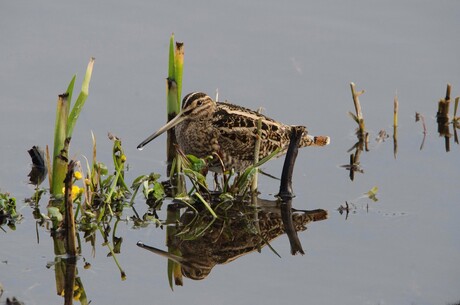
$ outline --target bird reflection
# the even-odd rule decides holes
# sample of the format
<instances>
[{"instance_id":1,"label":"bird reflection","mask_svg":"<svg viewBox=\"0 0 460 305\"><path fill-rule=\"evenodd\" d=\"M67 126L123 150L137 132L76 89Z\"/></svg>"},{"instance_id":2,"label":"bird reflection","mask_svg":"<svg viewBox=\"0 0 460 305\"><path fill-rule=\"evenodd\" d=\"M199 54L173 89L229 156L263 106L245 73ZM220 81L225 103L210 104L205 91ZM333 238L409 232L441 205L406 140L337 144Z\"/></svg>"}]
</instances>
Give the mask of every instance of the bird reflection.
<instances>
[{"instance_id":1,"label":"bird reflection","mask_svg":"<svg viewBox=\"0 0 460 305\"><path fill-rule=\"evenodd\" d=\"M138 246L171 260L180 265L182 275L190 279L199 280L206 278L217 264L226 264L242 256L255 251L259 251L273 240L286 232L281 209L288 206L277 201L258 199L257 207L250 206L246 203L231 202L221 203L213 208L219 217L214 218L205 210L197 213L188 207L180 216L178 229L174 235L169 236L167 241L168 251L164 251L139 242ZM307 230L307 223L327 219L327 211L321 209L306 211L292 209L289 204L290 215L296 232Z\"/></svg>"}]
</instances>

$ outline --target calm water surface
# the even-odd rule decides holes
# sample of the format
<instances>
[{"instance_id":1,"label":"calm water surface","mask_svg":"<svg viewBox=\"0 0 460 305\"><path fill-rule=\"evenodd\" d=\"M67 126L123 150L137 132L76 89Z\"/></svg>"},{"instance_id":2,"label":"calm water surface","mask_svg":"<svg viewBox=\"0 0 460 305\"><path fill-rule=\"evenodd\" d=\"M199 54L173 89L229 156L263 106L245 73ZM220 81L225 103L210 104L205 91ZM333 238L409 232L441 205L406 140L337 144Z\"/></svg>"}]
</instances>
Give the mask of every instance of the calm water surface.
<instances>
[{"instance_id":1,"label":"calm water surface","mask_svg":"<svg viewBox=\"0 0 460 305\"><path fill-rule=\"evenodd\" d=\"M288 239L284 236L271 243L282 258L265 249L259 254L247 255L228 265L216 267L205 281L185 280L185 285L170 292L166 276L166 261L135 246L138 239L164 249L164 231L152 227L136 230L129 224L119 226L118 232L124 239L120 261L127 274L127 280L122 282L112 259L106 257L107 249L98 244L94 259L88 246L83 249L83 255L93 266L85 271L82 260L77 265L89 299L96 304L145 303L231 304L279 303L328 304L448 304L460 301L460 230L459 145L451 143L451 152L445 153L443 139L436 134L437 101L444 96L446 83L453 83L452 96L460 96L460 41L458 37L460 1L321 1L293 1L288 4L274 1L251 1L169 3L104 1L80 1L66 4L49 1L4 1L0 6L0 123L0 189L18 197L18 208L25 218L15 231L0 232L0 281L4 290L0 303L14 295L27 304L61 304L64 300L56 294L53 270L45 267L54 257L50 233L40 228L40 244L36 242L35 224L31 209L22 201L34 191L26 182L30 161L26 151L33 145L51 145L57 95L64 91L73 73L78 73L77 83L81 82L89 57L97 57L89 97L77 126L71 146L71 156L91 155L91 130L98 138L98 158L109 165L111 161L111 142L105 137L109 130L122 139L130 169L127 180L152 171L165 173L163 136L140 152L135 149L138 143L165 122L165 84L168 41L171 32L175 32L177 40L185 42L184 93L200 89L212 95L218 87L220 97L253 109L263 106L266 114L289 124L306 124L312 134L328 134L333 141L326 149L305 149L299 152L294 177L295 207L302 209L324 209L329 211L329 220L312 224L300 237L307 255L290 257ZM351 80L367 92L361 98L366 125L371 134L370 151L360 155L364 174L357 174L353 183L341 166L349 161L348 149L355 143L354 124L347 114L353 107L349 86ZM393 98L396 92L400 100L398 155L394 159L391 137L379 145L374 139L381 129L392 132ZM261 177L260 188L264 198L272 198L278 187L276 181ZM424 150L418 150L423 137L421 124L414 121L415 111L425 115L428 132ZM279 175L283 160L275 160L264 167L267 172ZM336 211L346 201L355 205L347 219ZM378 202L371 201L363 194L375 186L379 187Z\"/></svg>"}]
</instances>

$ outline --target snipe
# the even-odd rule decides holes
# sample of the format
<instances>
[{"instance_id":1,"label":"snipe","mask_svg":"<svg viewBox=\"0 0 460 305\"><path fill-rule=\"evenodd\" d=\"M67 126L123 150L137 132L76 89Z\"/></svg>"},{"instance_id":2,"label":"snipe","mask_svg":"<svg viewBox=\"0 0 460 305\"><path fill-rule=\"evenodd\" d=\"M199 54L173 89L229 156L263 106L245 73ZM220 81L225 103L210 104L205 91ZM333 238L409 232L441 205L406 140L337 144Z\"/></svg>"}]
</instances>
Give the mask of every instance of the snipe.
<instances>
[{"instance_id":1,"label":"snipe","mask_svg":"<svg viewBox=\"0 0 460 305\"><path fill-rule=\"evenodd\" d=\"M174 127L178 144L185 153L194 155L198 157L204 157L216 154L222 159L225 169L233 169L237 172L241 171L253 163L258 119L262 120L260 153L259 158L260 160L280 147L281 151L278 156L283 155L289 146L290 133L292 129L298 127L283 124L249 109L228 103L216 102L203 92L193 92L184 96L180 113L148 138L138 145L138 149L142 149L145 145L166 131ZM326 136L311 136L305 131L300 143L299 147L314 146L326 146L331 140ZM217 162L211 170L216 171L222 171Z\"/></svg>"}]
</instances>

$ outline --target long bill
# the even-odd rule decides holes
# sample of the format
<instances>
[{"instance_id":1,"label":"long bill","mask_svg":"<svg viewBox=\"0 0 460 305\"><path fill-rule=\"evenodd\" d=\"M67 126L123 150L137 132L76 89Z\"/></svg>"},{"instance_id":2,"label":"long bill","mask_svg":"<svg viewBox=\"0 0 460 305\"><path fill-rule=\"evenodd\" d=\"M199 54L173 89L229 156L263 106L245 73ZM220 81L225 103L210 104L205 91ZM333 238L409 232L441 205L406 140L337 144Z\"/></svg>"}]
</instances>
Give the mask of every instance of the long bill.
<instances>
[{"instance_id":1,"label":"long bill","mask_svg":"<svg viewBox=\"0 0 460 305\"><path fill-rule=\"evenodd\" d=\"M143 141L137 146L137 149L142 150L144 146L162 134L175 126L187 118L183 115L183 111L182 110L179 114L172 119L166 124L157 131L151 135Z\"/></svg>"},{"instance_id":2,"label":"long bill","mask_svg":"<svg viewBox=\"0 0 460 305\"><path fill-rule=\"evenodd\" d=\"M137 247L138 246L149 251L161 256L169 259L181 265L185 265L183 264L187 262L181 257L173 254L144 244L144 243L140 241L138 242L137 243Z\"/></svg>"}]
</instances>

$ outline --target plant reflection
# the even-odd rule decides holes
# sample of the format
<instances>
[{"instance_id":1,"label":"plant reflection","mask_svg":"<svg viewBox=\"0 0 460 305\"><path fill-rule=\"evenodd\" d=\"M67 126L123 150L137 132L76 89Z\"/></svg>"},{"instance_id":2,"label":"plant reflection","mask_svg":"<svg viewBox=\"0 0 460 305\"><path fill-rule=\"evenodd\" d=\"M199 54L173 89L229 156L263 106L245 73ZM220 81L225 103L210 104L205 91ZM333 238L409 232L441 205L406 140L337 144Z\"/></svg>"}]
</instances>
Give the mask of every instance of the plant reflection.
<instances>
[{"instance_id":1,"label":"plant reflection","mask_svg":"<svg viewBox=\"0 0 460 305\"><path fill-rule=\"evenodd\" d=\"M357 141L347 152L349 153L354 150L354 153L350 155L350 159L349 164L342 165L345 169L349 171L349 178L353 181L355 176L355 172L364 173L364 171L361 167L360 162L360 156L363 150L369 151L369 134L365 128L365 124L361 106L360 104L359 97L361 95L366 91L362 90L357 92L354 83L350 83L351 92L355 108L355 114L349 111L349 115L354 119L358 126L356 130Z\"/></svg>"},{"instance_id":2,"label":"plant reflection","mask_svg":"<svg viewBox=\"0 0 460 305\"><path fill-rule=\"evenodd\" d=\"M353 181L355 176L355 172L361 173L365 173L361 166L360 161L360 157L362 152L363 152L365 145L366 142L362 139L359 140L359 141L355 143L353 147L350 148L347 152L349 153L354 150L354 153L350 154L350 159L349 164L342 165L341 167L342 167L349 171L349 176L351 181L352 180Z\"/></svg>"},{"instance_id":3,"label":"plant reflection","mask_svg":"<svg viewBox=\"0 0 460 305\"><path fill-rule=\"evenodd\" d=\"M46 265L49 268L54 266L55 273L56 287L56 293L64 298L64 305L73 304L73 300L80 302L80 304L85 305L89 304L83 283L81 279L78 275L78 271L76 263L76 258L68 258L56 256L54 263Z\"/></svg>"},{"instance_id":4,"label":"plant reflection","mask_svg":"<svg viewBox=\"0 0 460 305\"><path fill-rule=\"evenodd\" d=\"M459 145L457 130L460 126L460 118L456 116L460 97L457 97L455 100L454 112L452 122L450 119L449 113L451 98L451 85L447 84L446 94L445 98L440 100L438 103L438 110L436 115L438 127L438 132L440 136L444 137L445 141L445 148L446 152L450 152L450 138L453 136L450 132L450 124L453 124L454 140Z\"/></svg>"}]
</instances>

